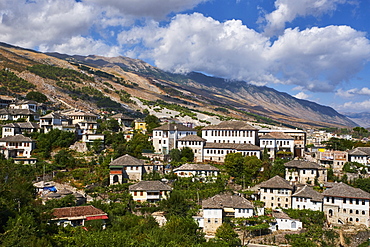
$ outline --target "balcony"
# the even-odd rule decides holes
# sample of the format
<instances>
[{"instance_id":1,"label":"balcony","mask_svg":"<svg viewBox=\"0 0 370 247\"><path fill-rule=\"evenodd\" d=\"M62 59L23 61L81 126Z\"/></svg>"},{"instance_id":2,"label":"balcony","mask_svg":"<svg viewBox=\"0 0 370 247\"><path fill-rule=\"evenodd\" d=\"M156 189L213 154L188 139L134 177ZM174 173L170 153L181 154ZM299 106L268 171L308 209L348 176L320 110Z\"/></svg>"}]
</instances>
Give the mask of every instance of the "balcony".
<instances>
[{"instance_id":1,"label":"balcony","mask_svg":"<svg viewBox=\"0 0 370 247\"><path fill-rule=\"evenodd\" d=\"M156 195L147 195L147 200L159 200L160 199L160 195L158 194Z\"/></svg>"}]
</instances>

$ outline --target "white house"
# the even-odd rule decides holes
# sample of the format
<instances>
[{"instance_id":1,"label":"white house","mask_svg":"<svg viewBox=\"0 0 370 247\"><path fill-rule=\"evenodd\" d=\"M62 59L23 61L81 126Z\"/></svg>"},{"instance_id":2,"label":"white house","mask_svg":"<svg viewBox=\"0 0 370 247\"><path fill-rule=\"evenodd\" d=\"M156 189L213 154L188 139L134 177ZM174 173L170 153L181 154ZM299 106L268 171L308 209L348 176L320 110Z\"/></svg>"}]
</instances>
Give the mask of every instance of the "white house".
<instances>
[{"instance_id":1,"label":"white house","mask_svg":"<svg viewBox=\"0 0 370 247\"><path fill-rule=\"evenodd\" d=\"M53 129L57 129L55 128L61 129L64 127L62 126L71 125L71 119L68 119L66 116L56 112L51 112L53 113L50 113L41 117L40 118L40 126L43 130L45 134Z\"/></svg>"},{"instance_id":2,"label":"white house","mask_svg":"<svg viewBox=\"0 0 370 247\"><path fill-rule=\"evenodd\" d=\"M2 126L2 137L13 136L21 134L29 133L33 132L37 132L39 129L40 128L38 124L33 122L18 122L16 123L10 123Z\"/></svg>"},{"instance_id":3,"label":"white house","mask_svg":"<svg viewBox=\"0 0 370 247\"><path fill-rule=\"evenodd\" d=\"M312 187L305 185L305 186L297 190L292 196L292 209L309 209L315 211L322 211L323 207L323 195L315 190L314 191Z\"/></svg>"},{"instance_id":4,"label":"white house","mask_svg":"<svg viewBox=\"0 0 370 247\"><path fill-rule=\"evenodd\" d=\"M349 151L348 152L349 157L349 161L354 162L355 162L368 166L370 165L370 147L358 147Z\"/></svg>"},{"instance_id":5,"label":"white house","mask_svg":"<svg viewBox=\"0 0 370 247\"><path fill-rule=\"evenodd\" d=\"M185 164L173 170L173 172L179 177L190 177L198 180L205 181L211 181L217 179L217 178L219 174L219 169L211 165L207 164Z\"/></svg>"},{"instance_id":6,"label":"white house","mask_svg":"<svg viewBox=\"0 0 370 247\"><path fill-rule=\"evenodd\" d=\"M161 200L169 198L172 188L169 186L160 181L141 181L137 183L129 186L129 191L134 201L141 202L146 202L144 201L153 202L157 202Z\"/></svg>"},{"instance_id":7,"label":"white house","mask_svg":"<svg viewBox=\"0 0 370 247\"><path fill-rule=\"evenodd\" d=\"M232 143L247 144L251 144L255 145L257 142L258 134L258 130L252 126L245 122L241 121L226 121L216 125L211 125L207 126L202 129L202 138L206 139L208 143Z\"/></svg>"},{"instance_id":8,"label":"white house","mask_svg":"<svg viewBox=\"0 0 370 247\"><path fill-rule=\"evenodd\" d=\"M369 210L370 194L358 188L354 188L346 184L342 183L337 183L332 188L328 189L323 192L324 199L323 200L323 211L326 215L329 223L335 225L349 224L356 225L364 225L368 228L370 226L369 221Z\"/></svg>"},{"instance_id":9,"label":"white house","mask_svg":"<svg viewBox=\"0 0 370 247\"><path fill-rule=\"evenodd\" d=\"M156 128L153 131L153 145L156 153L168 154L172 149L174 149L178 148L178 140L186 136L191 135L196 135L196 131L192 128L185 126L181 124L177 124L169 123Z\"/></svg>"},{"instance_id":10,"label":"white house","mask_svg":"<svg viewBox=\"0 0 370 247\"><path fill-rule=\"evenodd\" d=\"M327 180L327 169L324 167L314 162L312 162L301 160L293 160L284 164L285 168L285 178L286 180L298 183L305 184L310 184L314 185L315 181L320 184L324 184Z\"/></svg>"},{"instance_id":11,"label":"white house","mask_svg":"<svg viewBox=\"0 0 370 247\"><path fill-rule=\"evenodd\" d=\"M27 121L39 121L39 114L28 109L0 109L0 120L5 120L16 121L21 119L25 119Z\"/></svg>"},{"instance_id":12,"label":"white house","mask_svg":"<svg viewBox=\"0 0 370 247\"><path fill-rule=\"evenodd\" d=\"M16 161L18 161L26 163L32 163L36 162L36 159L32 159L31 157L31 153L32 151L35 147L35 141L28 137L26 137L22 135L16 135L14 136L8 136L0 139L0 152L3 153L6 159L11 158L12 158Z\"/></svg>"},{"instance_id":13,"label":"white house","mask_svg":"<svg viewBox=\"0 0 370 247\"><path fill-rule=\"evenodd\" d=\"M293 186L286 180L277 175L272 178L257 185L259 189L259 194L260 200L264 202L266 208L273 208L271 209L280 208L291 208L291 198L293 190Z\"/></svg>"},{"instance_id":14,"label":"white house","mask_svg":"<svg viewBox=\"0 0 370 247\"><path fill-rule=\"evenodd\" d=\"M292 157L294 153L294 138L288 135L281 132L271 132L266 134L259 137L261 150L267 149L270 158L273 159L277 157L277 156L288 156ZM284 154L288 152L292 154L286 155ZM279 153L283 153L281 154L279 155Z\"/></svg>"},{"instance_id":15,"label":"white house","mask_svg":"<svg viewBox=\"0 0 370 247\"><path fill-rule=\"evenodd\" d=\"M296 231L302 229L302 222L298 221L300 220L290 218L287 214L281 211L277 211L275 209L272 213L272 215L275 219L275 221L269 224L271 225L270 230L273 231L281 230Z\"/></svg>"},{"instance_id":16,"label":"white house","mask_svg":"<svg viewBox=\"0 0 370 247\"><path fill-rule=\"evenodd\" d=\"M180 149L187 147L191 148L194 154L194 162L203 162L204 158L203 155L203 151L206 140L196 135L188 135L177 140L177 148Z\"/></svg>"},{"instance_id":17,"label":"white house","mask_svg":"<svg viewBox=\"0 0 370 247\"><path fill-rule=\"evenodd\" d=\"M234 153L238 152L243 154L245 156L255 156L260 159L260 147L252 144L246 143L248 144L240 143L216 143L206 142L203 153L203 160L205 161L218 162L224 162L226 155L230 153Z\"/></svg>"},{"instance_id":18,"label":"white house","mask_svg":"<svg viewBox=\"0 0 370 247\"><path fill-rule=\"evenodd\" d=\"M237 218L244 217L246 218L254 216L254 210L253 204L246 199L237 195L219 194L207 199L202 201L203 217L203 221L199 224L204 226L203 231L209 234L214 234L219 226L220 226L227 217L232 218Z\"/></svg>"},{"instance_id":19,"label":"white house","mask_svg":"<svg viewBox=\"0 0 370 247\"><path fill-rule=\"evenodd\" d=\"M144 167L144 161L141 160L126 154L112 161L109 166L110 170L110 184L123 183L127 181L128 180L136 181L140 181L142 180L142 176L145 172Z\"/></svg>"}]
</instances>

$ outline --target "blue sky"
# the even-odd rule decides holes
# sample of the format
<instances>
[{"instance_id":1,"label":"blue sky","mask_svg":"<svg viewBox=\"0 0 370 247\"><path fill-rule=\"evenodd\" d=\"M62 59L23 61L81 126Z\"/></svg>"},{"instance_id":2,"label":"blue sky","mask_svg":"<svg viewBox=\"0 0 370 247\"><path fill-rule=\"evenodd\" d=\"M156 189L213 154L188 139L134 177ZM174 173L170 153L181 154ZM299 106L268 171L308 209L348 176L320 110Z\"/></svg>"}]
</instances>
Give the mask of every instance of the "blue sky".
<instances>
[{"instance_id":1,"label":"blue sky","mask_svg":"<svg viewBox=\"0 0 370 247\"><path fill-rule=\"evenodd\" d=\"M331 106L341 112L370 112L370 20L370 0L208 0L65 0L61 1L45 0L0 0L0 41L41 51L54 51L62 53L83 55L124 56L141 59L167 71L182 73L196 71L233 80L243 80L249 83L268 86L300 98Z\"/></svg>"}]
</instances>

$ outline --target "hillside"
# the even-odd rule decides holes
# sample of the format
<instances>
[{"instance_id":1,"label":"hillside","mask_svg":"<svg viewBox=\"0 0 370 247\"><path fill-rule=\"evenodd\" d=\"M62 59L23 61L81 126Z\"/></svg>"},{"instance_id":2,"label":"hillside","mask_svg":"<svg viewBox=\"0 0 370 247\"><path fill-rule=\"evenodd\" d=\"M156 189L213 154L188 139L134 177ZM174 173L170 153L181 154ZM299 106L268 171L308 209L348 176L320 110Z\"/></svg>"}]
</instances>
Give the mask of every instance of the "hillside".
<instances>
[{"instance_id":1,"label":"hillside","mask_svg":"<svg viewBox=\"0 0 370 247\"><path fill-rule=\"evenodd\" d=\"M229 117L278 125L282 124L301 128L318 127L333 127L356 126L354 122L329 107L320 105L310 101L297 99L289 95L267 87L260 87L238 81L232 82L219 78L210 77L199 73L191 73L187 75L180 75L168 73L139 60L125 57L118 57L110 58L98 56L72 56L55 53L42 53L5 44L0 42L0 69L6 68L25 80L35 85L37 90L48 96L49 100L59 107L70 107L97 112L107 109L129 113L134 113L145 108L149 109L151 113L162 113L161 116L176 117L187 117L186 121L211 122L224 119ZM55 77L34 71L29 67L45 65L50 69L62 68L68 72L68 76L59 74ZM8 94L26 94L8 90Z\"/></svg>"}]
</instances>

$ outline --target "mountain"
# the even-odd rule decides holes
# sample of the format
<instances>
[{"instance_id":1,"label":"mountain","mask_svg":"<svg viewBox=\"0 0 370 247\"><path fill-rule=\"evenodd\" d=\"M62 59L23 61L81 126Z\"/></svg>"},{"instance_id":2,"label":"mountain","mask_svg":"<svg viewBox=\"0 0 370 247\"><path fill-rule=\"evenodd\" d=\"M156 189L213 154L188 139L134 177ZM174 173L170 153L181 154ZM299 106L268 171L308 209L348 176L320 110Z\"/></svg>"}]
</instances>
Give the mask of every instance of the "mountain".
<instances>
[{"instance_id":1,"label":"mountain","mask_svg":"<svg viewBox=\"0 0 370 247\"><path fill-rule=\"evenodd\" d=\"M353 121L359 126L366 128L370 128L370 114L369 112L353 113L347 112L342 114L344 115L349 118L349 119Z\"/></svg>"},{"instance_id":2,"label":"mountain","mask_svg":"<svg viewBox=\"0 0 370 247\"><path fill-rule=\"evenodd\" d=\"M327 106L323 106L313 102L299 99L265 86L261 87L249 84L242 81L229 81L193 72L186 75L174 74L161 70L140 60L123 57L105 57L92 55L88 56L69 55L56 53L42 53L9 45L0 42L0 68L8 68L18 76L35 85L37 90L47 95L50 100L56 104L95 111L105 108L113 108L117 111L134 112L143 108L143 104L151 105L151 110L157 112L162 108L176 110L182 114L189 116L194 120L201 114L209 116L215 116L220 119L227 117L249 120L256 120L270 124L283 125L302 128L319 127L335 127L356 126L356 123ZM62 68L76 71L80 75L73 75L79 78L52 78L27 69L36 65L44 65L53 68ZM82 79L86 74L90 79ZM199 119L204 122L208 121Z\"/></svg>"}]
</instances>

